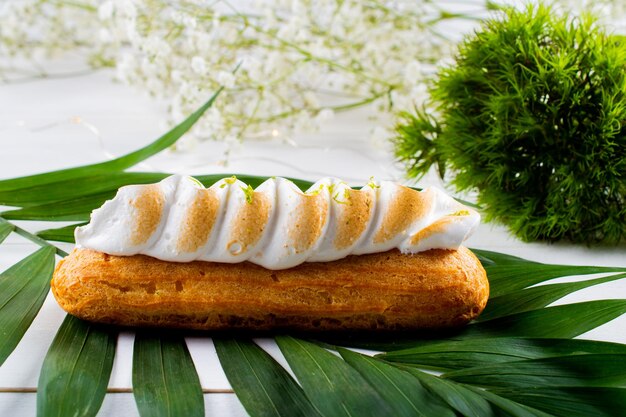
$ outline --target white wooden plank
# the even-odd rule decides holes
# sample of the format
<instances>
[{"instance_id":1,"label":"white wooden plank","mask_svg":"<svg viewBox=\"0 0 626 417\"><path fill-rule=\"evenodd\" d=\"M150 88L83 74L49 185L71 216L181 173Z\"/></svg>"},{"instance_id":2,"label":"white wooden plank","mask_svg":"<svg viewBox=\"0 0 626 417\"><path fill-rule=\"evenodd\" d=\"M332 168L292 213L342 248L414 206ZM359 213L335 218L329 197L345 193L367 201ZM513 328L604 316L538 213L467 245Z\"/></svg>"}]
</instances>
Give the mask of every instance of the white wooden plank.
<instances>
[{"instance_id":1,"label":"white wooden plank","mask_svg":"<svg viewBox=\"0 0 626 417\"><path fill-rule=\"evenodd\" d=\"M34 416L36 413L36 393L0 393L0 416ZM246 416L247 414L234 394L226 394L213 393L209 394L204 394L205 408L205 416L221 416L225 417ZM139 416L133 397L132 393L111 393L106 396L97 417L134 417Z\"/></svg>"}]
</instances>

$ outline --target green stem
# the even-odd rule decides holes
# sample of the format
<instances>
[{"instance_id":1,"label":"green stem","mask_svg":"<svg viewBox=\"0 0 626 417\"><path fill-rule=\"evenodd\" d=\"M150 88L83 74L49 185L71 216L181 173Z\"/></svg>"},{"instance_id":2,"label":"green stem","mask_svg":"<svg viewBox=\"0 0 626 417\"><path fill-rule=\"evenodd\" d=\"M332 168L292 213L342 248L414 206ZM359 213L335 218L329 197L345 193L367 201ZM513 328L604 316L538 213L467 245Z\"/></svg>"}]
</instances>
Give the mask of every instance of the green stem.
<instances>
[{"instance_id":1,"label":"green stem","mask_svg":"<svg viewBox=\"0 0 626 417\"><path fill-rule=\"evenodd\" d=\"M56 254L62 257L68 256L68 253L54 245L51 244L47 241L10 222L1 217L0 216L0 221L5 222L11 224L13 228L13 232L43 247L51 247L55 249Z\"/></svg>"},{"instance_id":2,"label":"green stem","mask_svg":"<svg viewBox=\"0 0 626 417\"><path fill-rule=\"evenodd\" d=\"M80 9L90 12L94 13L98 11L98 9L94 6L87 4L74 1L70 1L64 0L66 1L53 1L52 3L57 5L58 6L62 6L64 5L77 8Z\"/></svg>"},{"instance_id":3,"label":"green stem","mask_svg":"<svg viewBox=\"0 0 626 417\"><path fill-rule=\"evenodd\" d=\"M393 89L389 89L358 101L336 106L329 106L313 109L311 113L318 113L324 109L329 109L338 112L348 110L369 104L382 97L390 93ZM291 110L279 113L263 118L251 119L250 124L273 122L273 121L291 116L299 111L297 110Z\"/></svg>"},{"instance_id":4,"label":"green stem","mask_svg":"<svg viewBox=\"0 0 626 417\"><path fill-rule=\"evenodd\" d=\"M462 19L470 21L474 21L479 22L483 20L483 18L476 16L471 16L470 12L466 13L454 13L441 10L439 16L427 22L427 26L433 26L442 21L452 19Z\"/></svg>"},{"instance_id":5,"label":"green stem","mask_svg":"<svg viewBox=\"0 0 626 417\"><path fill-rule=\"evenodd\" d=\"M405 10L401 12L390 7L383 2L377 1L370 1L365 3L365 7L375 10L379 10L383 12L396 18L406 19L408 17L406 16L415 18L414 24L420 28L425 28L427 25L422 20L424 16L409 12Z\"/></svg>"},{"instance_id":6,"label":"green stem","mask_svg":"<svg viewBox=\"0 0 626 417\"><path fill-rule=\"evenodd\" d=\"M332 106L326 107L335 111L341 111L348 110L359 107L369 104L386 95L390 93L394 88L390 88L389 90L381 92L369 97L359 101L342 105Z\"/></svg>"}]
</instances>

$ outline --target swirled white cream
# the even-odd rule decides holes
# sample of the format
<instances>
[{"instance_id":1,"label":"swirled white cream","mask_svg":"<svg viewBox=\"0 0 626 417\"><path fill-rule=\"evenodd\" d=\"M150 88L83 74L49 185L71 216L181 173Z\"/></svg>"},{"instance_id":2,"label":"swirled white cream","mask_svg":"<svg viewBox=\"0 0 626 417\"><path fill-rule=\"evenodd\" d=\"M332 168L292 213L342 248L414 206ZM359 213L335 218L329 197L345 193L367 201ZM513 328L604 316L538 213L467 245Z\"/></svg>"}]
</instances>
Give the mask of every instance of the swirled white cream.
<instances>
[{"instance_id":1,"label":"swirled white cream","mask_svg":"<svg viewBox=\"0 0 626 417\"><path fill-rule=\"evenodd\" d=\"M192 177L175 175L155 184L120 187L116 197L92 212L90 224L75 229L77 247L88 248L114 255L144 254L167 261L184 262L195 260L230 263L249 261L269 269L286 269L305 262L328 262L348 256L381 252L396 248L407 254L435 248L455 249L473 232L480 220L479 214L433 187L420 192L392 182L371 183L359 190L352 189L342 181L332 178L321 179L304 193L291 181L281 178L270 178L254 190L234 177L223 179L207 189Z\"/></svg>"}]
</instances>

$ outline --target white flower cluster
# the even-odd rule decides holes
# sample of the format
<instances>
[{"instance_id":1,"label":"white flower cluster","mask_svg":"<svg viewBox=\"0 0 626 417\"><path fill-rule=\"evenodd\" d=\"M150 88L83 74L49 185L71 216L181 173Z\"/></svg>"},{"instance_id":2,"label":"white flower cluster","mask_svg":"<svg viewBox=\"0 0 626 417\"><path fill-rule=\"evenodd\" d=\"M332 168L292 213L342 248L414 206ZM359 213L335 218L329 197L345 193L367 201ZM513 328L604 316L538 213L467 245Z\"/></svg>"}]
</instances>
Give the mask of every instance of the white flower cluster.
<instances>
[{"instance_id":1,"label":"white flower cluster","mask_svg":"<svg viewBox=\"0 0 626 417\"><path fill-rule=\"evenodd\" d=\"M0 16L0 55L32 58L34 63L43 56L49 57L72 51L84 51L93 67L114 66L119 79L169 101L171 122L178 122L195 109L221 84L227 91L196 127L196 137L237 142L243 138L283 135L295 131L314 129L336 112L374 103L382 113L421 104L425 97L426 68L448 55L450 42L433 30L444 13L427 0L366 1L352 0L268 0L253 3L239 2L236 9L227 1L109 0L103 2L95 0L71 1L21 0L9 5Z\"/></svg>"},{"instance_id":2,"label":"white flower cluster","mask_svg":"<svg viewBox=\"0 0 626 417\"><path fill-rule=\"evenodd\" d=\"M26 59L37 65L47 58L71 52L83 52L92 67L116 67L117 78L169 102L170 122L175 124L192 112L221 85L227 90L194 129L195 137L235 143L245 138L287 136L292 132L315 129L336 112L372 104L381 115L422 105L427 97L426 81L437 63L449 56L453 42L439 32L443 22L456 22L460 19L485 16L491 2L480 0L469 5L470 14L458 13L469 8L461 1L435 2L431 0L281 0L237 1L237 8L225 0L14 0L0 5L0 62L10 62L10 58Z\"/></svg>"}]
</instances>

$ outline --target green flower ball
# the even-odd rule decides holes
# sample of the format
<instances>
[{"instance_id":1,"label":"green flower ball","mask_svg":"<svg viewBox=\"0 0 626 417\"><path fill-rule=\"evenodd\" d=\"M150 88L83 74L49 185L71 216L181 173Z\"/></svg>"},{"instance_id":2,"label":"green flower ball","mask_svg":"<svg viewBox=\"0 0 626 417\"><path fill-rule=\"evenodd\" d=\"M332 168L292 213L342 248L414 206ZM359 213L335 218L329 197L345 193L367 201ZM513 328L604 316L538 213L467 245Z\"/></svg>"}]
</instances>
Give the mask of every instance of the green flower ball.
<instances>
[{"instance_id":1,"label":"green flower ball","mask_svg":"<svg viewBox=\"0 0 626 417\"><path fill-rule=\"evenodd\" d=\"M478 190L478 202L488 219L501 221L523 240L570 240L576 242L622 242L626 236L626 38L606 33L592 16L566 18L545 6L529 6L523 11L507 9L502 17L485 21L480 29L460 44L455 64L441 70L431 89L431 96L435 117L419 109L414 113L403 113L396 127L395 149L397 157L405 163L410 177L421 177L434 163L441 173L453 172L452 183L460 190Z\"/></svg>"}]
</instances>

